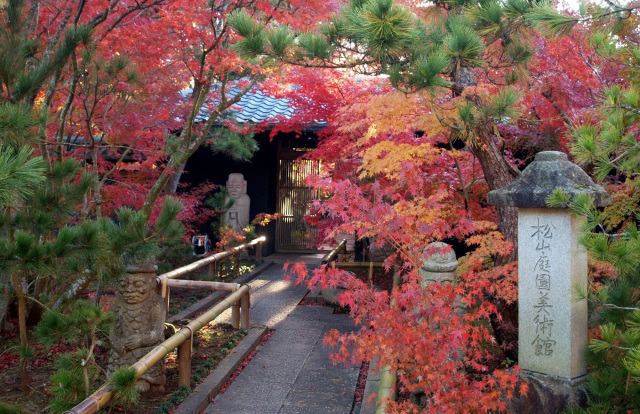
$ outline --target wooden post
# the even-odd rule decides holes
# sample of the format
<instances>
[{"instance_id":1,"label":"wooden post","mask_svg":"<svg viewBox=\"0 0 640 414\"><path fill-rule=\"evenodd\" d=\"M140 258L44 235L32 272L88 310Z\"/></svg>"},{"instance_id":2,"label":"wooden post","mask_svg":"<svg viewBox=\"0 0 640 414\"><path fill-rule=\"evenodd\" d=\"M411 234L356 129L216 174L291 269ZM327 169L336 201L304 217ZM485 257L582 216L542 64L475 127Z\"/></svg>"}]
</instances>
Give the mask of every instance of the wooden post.
<instances>
[{"instance_id":1,"label":"wooden post","mask_svg":"<svg viewBox=\"0 0 640 414\"><path fill-rule=\"evenodd\" d=\"M241 318L242 316L241 325L242 329L249 329L250 325L250 293L248 292L242 296L240 301L241 303Z\"/></svg>"},{"instance_id":2,"label":"wooden post","mask_svg":"<svg viewBox=\"0 0 640 414\"><path fill-rule=\"evenodd\" d=\"M241 305L240 301L238 301L233 305L232 310L232 325L234 329L239 329L240 325L241 309Z\"/></svg>"},{"instance_id":3,"label":"wooden post","mask_svg":"<svg viewBox=\"0 0 640 414\"><path fill-rule=\"evenodd\" d=\"M178 368L179 372L178 385L183 386L190 387L191 371L191 339L188 339L178 346Z\"/></svg>"},{"instance_id":4,"label":"wooden post","mask_svg":"<svg viewBox=\"0 0 640 414\"><path fill-rule=\"evenodd\" d=\"M208 265L208 275L212 277L216 275L216 263L218 263L214 261Z\"/></svg>"},{"instance_id":5,"label":"wooden post","mask_svg":"<svg viewBox=\"0 0 640 414\"><path fill-rule=\"evenodd\" d=\"M165 294L166 293L164 298L166 311L166 318L168 319L170 315L169 313L170 299L170 289L167 285Z\"/></svg>"},{"instance_id":6,"label":"wooden post","mask_svg":"<svg viewBox=\"0 0 640 414\"><path fill-rule=\"evenodd\" d=\"M374 268L373 263L371 260L369 263L369 272L368 277L369 275L369 280L372 284L373 282L373 270Z\"/></svg>"},{"instance_id":7,"label":"wooden post","mask_svg":"<svg viewBox=\"0 0 640 414\"><path fill-rule=\"evenodd\" d=\"M169 288L167 284L167 279L159 277L156 279L157 283L156 293L161 296L165 305L166 317L168 320L169 316Z\"/></svg>"},{"instance_id":8,"label":"wooden post","mask_svg":"<svg viewBox=\"0 0 640 414\"><path fill-rule=\"evenodd\" d=\"M262 263L262 242L259 242L256 246L256 254L255 252L256 257L256 261L258 264Z\"/></svg>"},{"instance_id":9,"label":"wooden post","mask_svg":"<svg viewBox=\"0 0 640 414\"><path fill-rule=\"evenodd\" d=\"M233 258L234 262L233 267L234 265L233 272L235 276L239 275L240 263L240 255L239 253L235 253Z\"/></svg>"}]
</instances>

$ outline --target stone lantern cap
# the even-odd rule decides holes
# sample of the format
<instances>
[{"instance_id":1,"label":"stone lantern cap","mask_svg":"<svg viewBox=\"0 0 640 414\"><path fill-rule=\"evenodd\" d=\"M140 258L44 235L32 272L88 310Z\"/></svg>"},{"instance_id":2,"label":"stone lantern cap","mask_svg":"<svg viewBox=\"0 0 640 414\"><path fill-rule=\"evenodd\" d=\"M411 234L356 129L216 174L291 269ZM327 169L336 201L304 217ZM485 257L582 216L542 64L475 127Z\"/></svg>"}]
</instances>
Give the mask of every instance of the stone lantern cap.
<instances>
[{"instance_id":1,"label":"stone lantern cap","mask_svg":"<svg viewBox=\"0 0 640 414\"><path fill-rule=\"evenodd\" d=\"M601 207L611 204L613 200L603 187L594 183L586 173L577 165L569 161L566 154L558 151L544 151L536 154L534 162L525 168L518 177L507 186L498 190L489 191L487 198L488 203L492 205L531 208L542 208L547 207L546 202L547 197L555 190L559 188L566 194L570 196L585 193L593 195L595 207Z\"/></svg>"},{"instance_id":2,"label":"stone lantern cap","mask_svg":"<svg viewBox=\"0 0 640 414\"><path fill-rule=\"evenodd\" d=\"M442 242L432 242L424 249L423 253L425 257L428 257L423 264L421 268L422 270L430 272L454 272L458 266L458 262L454 251L451 249L445 252L441 251L451 246Z\"/></svg>"}]
</instances>

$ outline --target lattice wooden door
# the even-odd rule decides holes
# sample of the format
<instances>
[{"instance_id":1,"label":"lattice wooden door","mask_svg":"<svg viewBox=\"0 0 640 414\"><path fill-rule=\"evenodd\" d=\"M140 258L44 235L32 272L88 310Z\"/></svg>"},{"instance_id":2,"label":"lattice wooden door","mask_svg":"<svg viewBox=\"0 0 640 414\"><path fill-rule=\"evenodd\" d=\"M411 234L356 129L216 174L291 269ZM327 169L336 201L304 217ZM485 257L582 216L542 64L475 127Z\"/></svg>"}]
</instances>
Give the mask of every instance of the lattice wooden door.
<instances>
[{"instance_id":1,"label":"lattice wooden door","mask_svg":"<svg viewBox=\"0 0 640 414\"><path fill-rule=\"evenodd\" d=\"M303 219L310 212L310 208L314 195L314 191L305 185L306 178L310 175L319 173L320 165L318 161L298 159L279 159L278 166L277 212L282 216L276 221L276 251L291 251L310 250L310 245L317 233L316 229Z\"/></svg>"}]
</instances>

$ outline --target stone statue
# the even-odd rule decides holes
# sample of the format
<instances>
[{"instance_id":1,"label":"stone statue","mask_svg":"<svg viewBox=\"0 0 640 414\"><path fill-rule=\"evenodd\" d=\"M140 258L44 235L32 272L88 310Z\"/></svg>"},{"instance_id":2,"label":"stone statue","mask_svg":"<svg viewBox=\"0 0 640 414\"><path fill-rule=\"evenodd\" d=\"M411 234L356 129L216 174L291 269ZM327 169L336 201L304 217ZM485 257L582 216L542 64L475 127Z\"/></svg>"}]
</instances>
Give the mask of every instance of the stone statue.
<instances>
[{"instance_id":1,"label":"stone statue","mask_svg":"<svg viewBox=\"0 0 640 414\"><path fill-rule=\"evenodd\" d=\"M422 287L426 289L430 284L437 283L446 284L444 283L454 284L458 283L456 270L458 266L458 262L455 253L448 244L441 242L432 242L425 247L423 251L423 256L424 262L419 270L419 275L422 279L421 283ZM423 387L410 392L410 401L416 405L424 407L428 398ZM462 350L459 350L453 353L448 357L451 359L462 359ZM463 312L464 308L461 300L458 296L456 300L458 312Z\"/></svg>"},{"instance_id":2,"label":"stone statue","mask_svg":"<svg viewBox=\"0 0 640 414\"><path fill-rule=\"evenodd\" d=\"M111 308L115 316L114 327L110 335L110 340L112 347L108 368L109 376L118 369L132 365L164 340L164 324L166 316L165 304L161 297L155 293L157 267L153 265L144 267L127 266L127 272L119 281L120 288ZM163 392L166 384L166 377L163 363L161 362L152 367L137 380L136 391L143 393L148 391Z\"/></svg>"},{"instance_id":3,"label":"stone statue","mask_svg":"<svg viewBox=\"0 0 640 414\"><path fill-rule=\"evenodd\" d=\"M230 173L226 184L227 192L227 196L224 203L228 204L231 200L233 203L229 209L224 213L224 223L232 227L235 232L240 232L249 225L250 219L250 197L246 194L247 190L247 183L244 179L243 174L239 173Z\"/></svg>"},{"instance_id":4,"label":"stone statue","mask_svg":"<svg viewBox=\"0 0 640 414\"><path fill-rule=\"evenodd\" d=\"M458 262L454 251L450 249L446 252L442 251L451 246L442 242L432 242L423 250L423 255L426 259L419 271L419 275L423 278L422 283L424 287L431 283L456 283L456 270L458 266Z\"/></svg>"}]
</instances>

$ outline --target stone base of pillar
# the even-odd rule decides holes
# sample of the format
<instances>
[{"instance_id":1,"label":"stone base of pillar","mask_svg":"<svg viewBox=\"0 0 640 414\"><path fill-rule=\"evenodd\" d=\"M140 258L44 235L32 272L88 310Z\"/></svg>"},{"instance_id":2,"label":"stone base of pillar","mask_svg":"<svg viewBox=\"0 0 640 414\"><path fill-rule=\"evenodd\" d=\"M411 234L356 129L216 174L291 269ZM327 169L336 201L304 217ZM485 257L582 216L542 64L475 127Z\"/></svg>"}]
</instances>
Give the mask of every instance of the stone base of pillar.
<instances>
[{"instance_id":1,"label":"stone base of pillar","mask_svg":"<svg viewBox=\"0 0 640 414\"><path fill-rule=\"evenodd\" d=\"M582 407L586 407L587 401L586 381L589 376L586 375L570 380L553 376L523 370L520 376L520 380L529 384L529 391L527 395L523 396L518 395L507 402L508 408L508 412L523 414L553 414L560 413L566 408L571 405Z\"/></svg>"}]
</instances>

